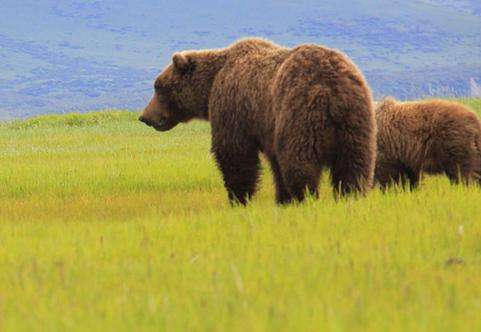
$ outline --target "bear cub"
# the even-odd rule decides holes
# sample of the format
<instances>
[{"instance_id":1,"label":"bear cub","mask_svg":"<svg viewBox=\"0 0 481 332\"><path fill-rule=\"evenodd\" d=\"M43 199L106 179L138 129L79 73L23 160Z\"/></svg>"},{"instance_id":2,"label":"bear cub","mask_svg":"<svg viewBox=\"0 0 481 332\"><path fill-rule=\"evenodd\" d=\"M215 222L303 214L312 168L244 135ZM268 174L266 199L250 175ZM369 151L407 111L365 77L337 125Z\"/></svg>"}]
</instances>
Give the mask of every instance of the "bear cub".
<instances>
[{"instance_id":1,"label":"bear cub","mask_svg":"<svg viewBox=\"0 0 481 332\"><path fill-rule=\"evenodd\" d=\"M375 174L375 180L384 190L388 185L396 184L413 189L418 186L422 173L435 174L446 174L453 183L461 182L468 184L480 180L481 168L481 125L477 116L466 107L458 103L442 100L429 100L417 102L399 102L389 97L376 107L376 118L378 130L378 151Z\"/></svg>"}]
</instances>

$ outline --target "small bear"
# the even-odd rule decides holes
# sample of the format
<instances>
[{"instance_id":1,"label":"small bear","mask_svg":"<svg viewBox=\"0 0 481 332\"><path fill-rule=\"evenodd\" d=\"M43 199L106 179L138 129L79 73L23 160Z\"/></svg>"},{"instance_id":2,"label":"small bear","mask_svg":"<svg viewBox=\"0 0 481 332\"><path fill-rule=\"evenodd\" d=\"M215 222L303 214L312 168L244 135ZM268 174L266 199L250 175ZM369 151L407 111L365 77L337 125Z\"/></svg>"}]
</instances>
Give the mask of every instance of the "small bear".
<instances>
[{"instance_id":1,"label":"small bear","mask_svg":"<svg viewBox=\"0 0 481 332\"><path fill-rule=\"evenodd\" d=\"M477 116L466 107L456 102L444 100L428 100L416 102L399 102L392 98L387 98L376 106L376 118L378 131L377 144L377 157L375 175L375 181L384 189L391 184L397 184L403 187L409 184L411 190L418 186L422 173L435 174L446 174L453 183L461 182L468 184L480 180L481 168L481 125Z\"/></svg>"}]
</instances>

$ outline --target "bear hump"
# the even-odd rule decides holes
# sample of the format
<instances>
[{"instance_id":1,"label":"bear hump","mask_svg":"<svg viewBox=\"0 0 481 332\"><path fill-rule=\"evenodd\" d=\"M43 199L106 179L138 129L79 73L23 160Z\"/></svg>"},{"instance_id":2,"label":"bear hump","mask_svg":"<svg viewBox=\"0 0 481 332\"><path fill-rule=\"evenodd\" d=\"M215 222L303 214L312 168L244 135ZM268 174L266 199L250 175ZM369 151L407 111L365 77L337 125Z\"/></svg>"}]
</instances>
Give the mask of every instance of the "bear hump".
<instances>
[{"instance_id":1,"label":"bear hump","mask_svg":"<svg viewBox=\"0 0 481 332\"><path fill-rule=\"evenodd\" d=\"M262 38L252 37L248 37L239 40L230 45L228 48L231 51L238 51L238 52L254 50L270 48L275 49L280 48L280 46L268 40Z\"/></svg>"}]
</instances>

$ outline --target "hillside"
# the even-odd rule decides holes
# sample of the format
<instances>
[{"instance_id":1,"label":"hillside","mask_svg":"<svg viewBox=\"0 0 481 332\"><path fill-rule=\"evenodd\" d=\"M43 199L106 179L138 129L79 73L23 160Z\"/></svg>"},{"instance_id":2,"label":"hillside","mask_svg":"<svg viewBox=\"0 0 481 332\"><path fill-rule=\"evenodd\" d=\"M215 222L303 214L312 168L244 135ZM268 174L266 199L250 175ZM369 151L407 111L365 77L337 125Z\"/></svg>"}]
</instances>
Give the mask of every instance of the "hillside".
<instances>
[{"instance_id":1,"label":"hillside","mask_svg":"<svg viewBox=\"0 0 481 332\"><path fill-rule=\"evenodd\" d=\"M355 60L366 74L376 96L394 95L400 98L415 98L427 95L471 95L481 81L481 5L477 0L419 0L415 1L357 0L347 2L303 0L278 1L270 0L260 2L252 0L229 2L216 1L202 2L192 0L179 2L145 0L133 2L123 1L79 1L62 2L51 0L23 1L4 0L1 5L0 38L0 118L21 117L60 110L64 112L113 107L140 108L150 96L152 79L168 62L173 51L184 49L222 47L245 35L263 36L283 44L292 45L304 42L316 42L343 50Z\"/></svg>"}]
</instances>

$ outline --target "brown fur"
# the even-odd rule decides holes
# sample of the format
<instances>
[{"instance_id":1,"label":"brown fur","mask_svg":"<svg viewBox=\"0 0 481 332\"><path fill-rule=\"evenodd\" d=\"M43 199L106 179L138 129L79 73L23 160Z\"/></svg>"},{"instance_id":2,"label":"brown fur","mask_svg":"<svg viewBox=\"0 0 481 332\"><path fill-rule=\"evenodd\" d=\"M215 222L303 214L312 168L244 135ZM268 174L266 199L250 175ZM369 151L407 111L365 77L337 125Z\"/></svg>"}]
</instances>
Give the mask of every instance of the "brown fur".
<instances>
[{"instance_id":1,"label":"brown fur","mask_svg":"<svg viewBox=\"0 0 481 332\"><path fill-rule=\"evenodd\" d=\"M461 180L465 183L470 183L474 179L479 180L481 168L481 125L476 115L464 106L454 102L439 100L432 100L419 102L401 103L390 98L379 104L376 110L376 116L378 128L378 154L376 166L375 178L382 188L395 183L404 186L409 182L411 190L416 188L423 172L434 174L445 173L454 184Z\"/></svg>"},{"instance_id":2,"label":"brown fur","mask_svg":"<svg viewBox=\"0 0 481 332\"><path fill-rule=\"evenodd\" d=\"M167 67L156 80L154 97L143 113L140 119L159 130L168 130L180 122L185 122L195 118L209 120L212 127L212 150L223 176L230 200L245 204L255 192L260 167L259 152L264 152L271 165L276 183L276 199L278 203L288 203L293 199L303 201L306 189L316 196L321 169L325 166L331 168L333 188L344 195L353 192L364 193L372 184L375 162L375 120L370 91L361 73L351 61L340 52L316 45L302 45L292 49L281 47L263 39L244 39L224 49L200 51L185 51L174 55L172 64Z\"/></svg>"}]
</instances>

